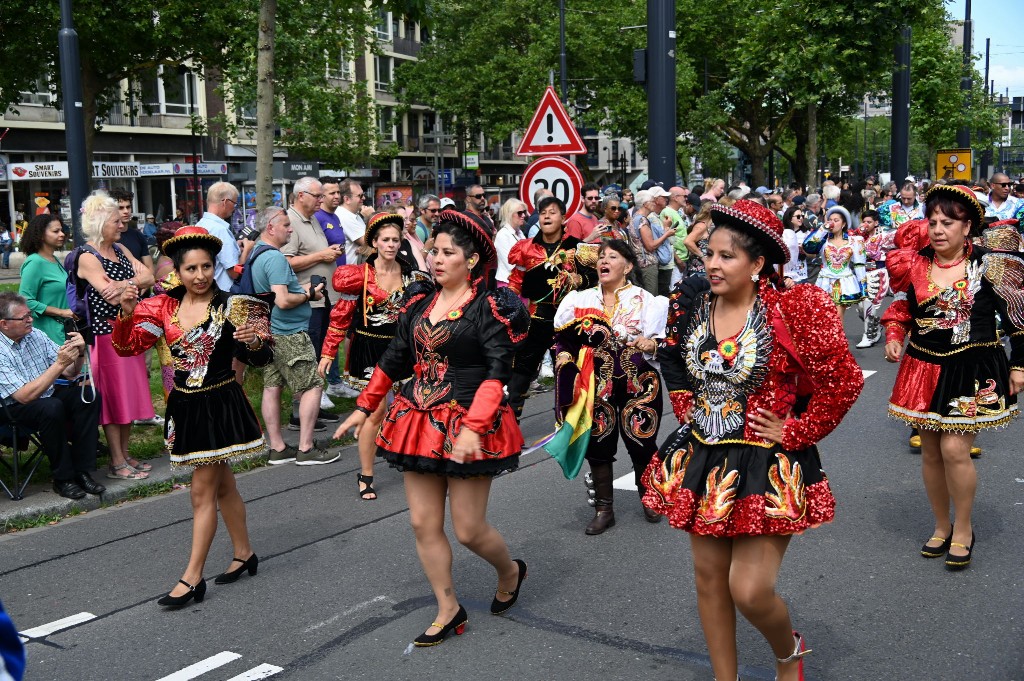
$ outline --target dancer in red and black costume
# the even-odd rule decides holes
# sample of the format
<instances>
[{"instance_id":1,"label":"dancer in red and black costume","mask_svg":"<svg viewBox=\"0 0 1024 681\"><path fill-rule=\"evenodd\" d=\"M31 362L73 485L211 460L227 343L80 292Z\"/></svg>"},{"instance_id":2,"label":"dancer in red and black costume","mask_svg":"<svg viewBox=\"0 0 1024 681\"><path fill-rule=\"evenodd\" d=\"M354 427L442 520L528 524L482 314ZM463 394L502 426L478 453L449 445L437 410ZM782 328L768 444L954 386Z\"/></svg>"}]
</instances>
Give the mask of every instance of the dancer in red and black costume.
<instances>
[{"instance_id":1,"label":"dancer in red and black costume","mask_svg":"<svg viewBox=\"0 0 1024 681\"><path fill-rule=\"evenodd\" d=\"M510 251L508 259L513 268L508 281L509 288L529 301L530 322L528 336L517 349L508 386L509 402L519 420L531 383L537 378L544 355L551 350L554 343L554 317L559 304L570 291L589 288L597 284L596 268L599 244L587 244L574 237L565 235L563 224L566 208L560 199L549 196L540 200L537 206L539 231L535 238L518 241Z\"/></svg>"},{"instance_id":2,"label":"dancer in red and black costume","mask_svg":"<svg viewBox=\"0 0 1024 681\"><path fill-rule=\"evenodd\" d=\"M346 357L344 382L359 391L365 389L373 370L393 339L405 288L417 281L429 281L428 275L415 269L415 264L399 257L405 218L399 214L377 213L369 220L364 240L373 251L364 264L339 266L332 279L333 288L341 294L331 311L329 324L318 369L322 377L326 375L347 333L351 334L352 341ZM358 446L361 471L357 476L358 494L363 501L375 499L373 467L376 449L375 438L384 416L386 405L383 401L368 419L368 427L361 429Z\"/></svg>"},{"instance_id":3,"label":"dancer in red and black costume","mask_svg":"<svg viewBox=\"0 0 1024 681\"><path fill-rule=\"evenodd\" d=\"M420 646L437 645L452 631L460 635L469 617L455 595L451 570L452 554L444 529L446 495L449 500L452 521L458 541L493 565L498 575L498 591L491 605L492 614L501 614L515 603L528 566L521 559L511 560L504 538L485 520L491 478L516 468L524 439L504 395L515 344L524 338L529 321L523 304L510 289L485 290L481 274L497 260L492 240L476 223L458 212L446 210L440 214L440 223L434 233L434 274L437 285L418 282L408 286L393 340L375 368L367 387L357 400L357 410L339 427L336 437L354 427L358 433L394 383L410 377L388 409L376 441L379 455L402 472L419 556L439 606L434 623L414 642Z\"/></svg>"},{"instance_id":4,"label":"dancer in red and black costume","mask_svg":"<svg viewBox=\"0 0 1024 681\"><path fill-rule=\"evenodd\" d=\"M777 655L777 679L802 679L803 639L792 630L788 608L775 591L775 582L791 536L834 519L834 499L815 444L831 432L853 405L863 385L862 373L851 355L837 310L829 295L815 286L801 284L784 291L774 267L789 260L781 222L772 211L746 199L729 206L712 205L713 224L705 259L709 291L692 277L679 283L670 302L666 339L659 345L658 356L676 416L683 425L665 442L644 473L645 504L691 535L699 611L716 679L737 678L736 609L761 632Z\"/></svg>"},{"instance_id":5,"label":"dancer in red and black costume","mask_svg":"<svg viewBox=\"0 0 1024 681\"><path fill-rule=\"evenodd\" d=\"M921 439L923 479L935 521L933 536L922 546L921 555L927 558L945 557L945 566L954 571L970 566L974 542L972 511L978 476L969 455L977 432L1006 426L1018 413L1016 394L1024 388L1024 265L1019 252L999 252L971 244L971 237L982 226L984 213L972 191L955 185L937 185L928 192L925 205L926 225L905 222L896 237L899 249L888 254L887 265L896 299L882 318L886 329L886 359L901 363L888 408L888 414L918 428ZM997 332L997 312L1011 348L1009 363ZM986 232L989 242L998 242L996 232ZM955 525L950 513L951 502L955 516Z\"/></svg>"}]
</instances>

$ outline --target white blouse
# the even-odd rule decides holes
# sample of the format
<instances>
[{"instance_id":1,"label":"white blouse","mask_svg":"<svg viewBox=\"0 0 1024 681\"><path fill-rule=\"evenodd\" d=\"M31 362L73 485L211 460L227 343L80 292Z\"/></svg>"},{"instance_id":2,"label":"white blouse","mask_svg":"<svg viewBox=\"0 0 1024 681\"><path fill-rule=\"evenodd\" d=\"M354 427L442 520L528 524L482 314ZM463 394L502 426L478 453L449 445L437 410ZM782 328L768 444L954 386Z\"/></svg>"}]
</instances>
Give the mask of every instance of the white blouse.
<instances>
[{"instance_id":1,"label":"white blouse","mask_svg":"<svg viewBox=\"0 0 1024 681\"><path fill-rule=\"evenodd\" d=\"M617 291L617 305L611 316L610 325L617 339L623 342L631 342L642 336L649 338L664 338L669 302L667 297L653 295L641 287L628 284ZM563 299L556 312L554 323L556 330L564 327L576 319L583 316L586 309L596 310L607 317L603 310L603 297L599 286L579 291L572 291Z\"/></svg>"},{"instance_id":2,"label":"white blouse","mask_svg":"<svg viewBox=\"0 0 1024 681\"><path fill-rule=\"evenodd\" d=\"M514 230L511 226L506 224L499 229L494 239L494 243L497 256L497 261L496 280L503 282L508 283L512 268L508 260L509 253L514 245L520 240L526 238L522 231Z\"/></svg>"}]
</instances>

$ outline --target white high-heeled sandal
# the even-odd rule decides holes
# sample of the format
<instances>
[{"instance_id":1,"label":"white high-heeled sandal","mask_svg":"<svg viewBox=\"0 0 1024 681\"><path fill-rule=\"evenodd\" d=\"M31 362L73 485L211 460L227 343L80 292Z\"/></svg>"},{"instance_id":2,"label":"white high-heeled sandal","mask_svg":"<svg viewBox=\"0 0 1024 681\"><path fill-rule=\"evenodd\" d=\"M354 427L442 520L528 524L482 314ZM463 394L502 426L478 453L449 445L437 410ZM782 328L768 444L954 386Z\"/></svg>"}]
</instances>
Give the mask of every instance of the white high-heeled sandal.
<instances>
[{"instance_id":1,"label":"white high-heeled sandal","mask_svg":"<svg viewBox=\"0 0 1024 681\"><path fill-rule=\"evenodd\" d=\"M791 655L785 658L776 658L778 664L785 664L799 660L800 661L799 670L799 681L804 681L803 658L813 651L810 649L806 649L804 640L798 632L794 631L793 633L795 646L794 651Z\"/></svg>"}]
</instances>

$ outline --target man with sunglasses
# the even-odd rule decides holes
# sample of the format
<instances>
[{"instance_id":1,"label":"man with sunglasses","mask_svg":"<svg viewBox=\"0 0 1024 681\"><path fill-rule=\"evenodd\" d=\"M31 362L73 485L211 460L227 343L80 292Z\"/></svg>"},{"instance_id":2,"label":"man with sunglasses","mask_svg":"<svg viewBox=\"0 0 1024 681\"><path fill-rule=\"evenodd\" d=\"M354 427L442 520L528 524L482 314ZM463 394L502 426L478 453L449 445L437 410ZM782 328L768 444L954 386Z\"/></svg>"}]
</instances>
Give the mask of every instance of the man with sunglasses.
<instances>
[{"instance_id":1,"label":"man with sunglasses","mask_svg":"<svg viewBox=\"0 0 1024 681\"><path fill-rule=\"evenodd\" d=\"M1018 212L1023 208L1021 199L1010 195L1013 183L1005 173L995 173L989 181L990 190L986 212L986 218L995 218L995 220L1019 219Z\"/></svg>"},{"instance_id":2,"label":"man with sunglasses","mask_svg":"<svg viewBox=\"0 0 1024 681\"><path fill-rule=\"evenodd\" d=\"M361 249L364 244L365 226L361 213L365 198L365 194L359 182L347 177L339 184L340 203L335 212L345 236L345 255L347 264L361 264L364 259L361 253Z\"/></svg>"},{"instance_id":3,"label":"man with sunglasses","mask_svg":"<svg viewBox=\"0 0 1024 681\"><path fill-rule=\"evenodd\" d=\"M431 236L440 211L440 199L436 195L430 194L424 194L420 198L417 204L420 212L415 224L416 236L424 245L429 240Z\"/></svg>"},{"instance_id":4,"label":"man with sunglasses","mask_svg":"<svg viewBox=\"0 0 1024 681\"><path fill-rule=\"evenodd\" d=\"M601 237L601 231L598 227L598 218L596 214L600 201L600 189L596 183L585 183L582 188L583 201L579 210L566 220L564 228L565 234L587 242L599 241Z\"/></svg>"},{"instance_id":5,"label":"man with sunglasses","mask_svg":"<svg viewBox=\"0 0 1024 681\"><path fill-rule=\"evenodd\" d=\"M466 209L463 213L472 219L486 231L489 236L493 239L495 232L495 227L492 219L485 211L488 204L485 192L482 186L478 184L474 184L469 186L466 191Z\"/></svg>"}]
</instances>

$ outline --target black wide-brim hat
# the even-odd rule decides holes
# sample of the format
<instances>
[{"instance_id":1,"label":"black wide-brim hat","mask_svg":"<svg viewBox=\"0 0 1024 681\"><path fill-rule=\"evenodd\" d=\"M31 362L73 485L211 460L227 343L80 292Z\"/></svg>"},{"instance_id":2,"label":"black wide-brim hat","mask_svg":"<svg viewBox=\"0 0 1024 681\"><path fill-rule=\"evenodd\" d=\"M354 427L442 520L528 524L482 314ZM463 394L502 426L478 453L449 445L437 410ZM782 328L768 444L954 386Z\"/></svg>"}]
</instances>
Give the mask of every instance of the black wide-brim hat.
<instances>
[{"instance_id":1,"label":"black wide-brim hat","mask_svg":"<svg viewBox=\"0 0 1024 681\"><path fill-rule=\"evenodd\" d=\"M766 247L766 259L773 264L784 264L790 261L790 252L782 238L783 224L776 214L768 208L750 200L742 199L735 201L730 207L715 203L710 208L713 223L717 225L728 225L752 236Z\"/></svg>"},{"instance_id":2,"label":"black wide-brim hat","mask_svg":"<svg viewBox=\"0 0 1024 681\"><path fill-rule=\"evenodd\" d=\"M219 238L210 234L206 229L200 226L183 226L176 230L173 236L163 242L162 252L169 257L173 257L173 254L184 247L193 247L202 246L208 248L215 256L219 253L223 245Z\"/></svg>"},{"instance_id":3,"label":"black wide-brim hat","mask_svg":"<svg viewBox=\"0 0 1024 681\"><path fill-rule=\"evenodd\" d=\"M452 210L442 210L439 215L439 224L448 223L453 223L463 228L467 231L474 242L480 255L482 264L486 267L494 266L497 261L496 250L492 238L477 222L462 213Z\"/></svg>"},{"instance_id":4,"label":"black wide-brim hat","mask_svg":"<svg viewBox=\"0 0 1024 681\"><path fill-rule=\"evenodd\" d=\"M960 204L968 211L968 219L972 222L971 234L980 234L985 228L985 211L974 192L970 188L959 185L935 185L925 194L925 215L927 216L927 209L928 203L938 198L947 198Z\"/></svg>"}]
</instances>

